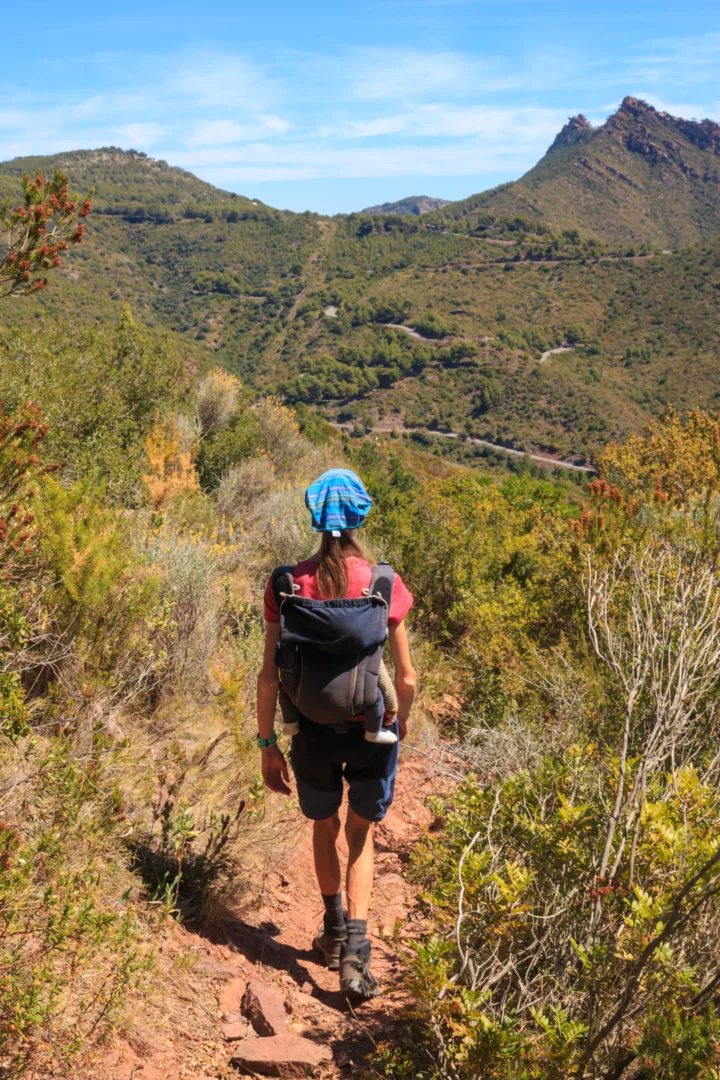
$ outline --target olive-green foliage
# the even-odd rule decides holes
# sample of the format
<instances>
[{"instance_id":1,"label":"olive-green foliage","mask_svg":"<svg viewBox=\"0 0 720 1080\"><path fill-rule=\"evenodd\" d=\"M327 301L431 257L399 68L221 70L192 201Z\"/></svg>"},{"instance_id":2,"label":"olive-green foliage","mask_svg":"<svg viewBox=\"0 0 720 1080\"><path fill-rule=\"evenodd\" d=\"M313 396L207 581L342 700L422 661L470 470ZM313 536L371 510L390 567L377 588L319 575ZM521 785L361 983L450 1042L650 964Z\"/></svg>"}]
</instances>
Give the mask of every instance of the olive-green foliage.
<instances>
[{"instance_id":1,"label":"olive-green foliage","mask_svg":"<svg viewBox=\"0 0 720 1080\"><path fill-rule=\"evenodd\" d=\"M412 325L422 336L432 339L441 339L447 336L450 332L450 327L448 323L433 312L417 316L412 320Z\"/></svg>"},{"instance_id":2,"label":"olive-green foliage","mask_svg":"<svg viewBox=\"0 0 720 1080\"><path fill-rule=\"evenodd\" d=\"M59 737L43 748L29 749L21 766L33 770L33 797L22 815L22 833L3 820L0 824L0 1049L8 1077L20 1076L32 1061L37 1033L61 1035L57 1052L66 1060L81 1048L85 1039L113 1024L129 990L136 986L148 966L149 955L139 941L136 907L116 875L123 856L119 836L124 827L105 774L117 752L111 750L100 730L76 737ZM3 769L19 762L0 751Z\"/></svg>"},{"instance_id":3,"label":"olive-green foliage","mask_svg":"<svg viewBox=\"0 0 720 1080\"><path fill-rule=\"evenodd\" d=\"M127 568L130 557L127 527L116 511L103 504L86 479L67 488L52 480L46 483L37 502L40 528L42 536L41 547L44 563L53 581L53 597L60 605L60 617L72 622L78 632L93 633L100 628L99 621L108 604L108 598Z\"/></svg>"},{"instance_id":4,"label":"olive-green foliage","mask_svg":"<svg viewBox=\"0 0 720 1080\"><path fill-rule=\"evenodd\" d=\"M154 333L137 324L127 309L113 326L91 327L80 324L46 325L28 331L6 330L0 334L0 394L11 409L29 400L42 402L45 417L50 426L45 451L60 461L62 479L67 482L90 476L104 484L109 501L136 505L142 497L141 473L144 463L143 442L157 412L183 400L187 385L181 355L165 335Z\"/></svg>"},{"instance_id":5,"label":"olive-green foliage","mask_svg":"<svg viewBox=\"0 0 720 1080\"><path fill-rule=\"evenodd\" d=\"M286 392L293 402L334 403L334 420L348 407L346 399L360 400L374 422L391 407L399 425L464 432L495 443L589 461L609 439L624 437L672 401L686 408L713 400L717 392L716 241L669 255L659 246L640 259L642 247L588 237L576 221L563 221L554 226L538 219L538 204L525 205L525 187L504 187L420 217L350 215L329 220L280 212L223 192L163 163L113 149L0 166L0 192L20 185L19 169L63 165L76 185L95 185L97 194L87 239L70 259L70 274L57 277L47 295L35 296L11 314L26 326L44 312L90 321L117 319L119 303L130 301L141 321L168 328L194 363L207 352L262 393ZM642 223L680 216L682 234L688 225L674 187L657 198ZM588 181L573 146L566 163L561 153L542 182L555 192L572 157L572 183ZM624 199L640 192L608 173L608 186ZM418 327L428 342L382 327L383 322ZM586 201L563 198L555 209L571 215ZM491 379L497 391L482 396L478 386ZM615 213L604 221L610 236L617 225ZM693 144L686 152L701 159L706 152ZM336 318L322 315L327 305L338 307ZM540 357L568 343L572 351ZM517 208L500 204L521 197Z\"/></svg>"},{"instance_id":6,"label":"olive-green foliage","mask_svg":"<svg viewBox=\"0 0 720 1080\"><path fill-rule=\"evenodd\" d=\"M413 870L438 932L418 946L410 965L422 1050L389 1057L392 1077L433 1058L428 1077L520 1079L620 1076L626 1067L639 1076L711 1078L720 1064L715 995L720 919L717 832L720 822L720 787L716 762L720 604L717 593L719 419L698 411L683 418L671 411L643 438L607 450L602 463L609 475L590 484L591 504L544 548L522 548L513 575L521 581L526 565L537 582L537 555L544 552L545 590L529 589L531 620L524 623L522 605L512 620L526 636L513 656L521 674L514 689L506 674L488 683L474 729L468 723L457 751L473 769L450 797L434 805L443 829L416 847ZM527 484L512 482L506 496L515 513L531 511L534 494ZM507 629L498 617L466 630L483 640L485 653ZM489 569L498 538L490 536L480 558ZM553 641L548 624L564 614L559 638ZM457 595L468 574L460 561L463 576L447 582ZM498 604L512 603L513 593L499 588ZM475 522L465 497L463 520ZM444 506L450 532L458 527Z\"/></svg>"},{"instance_id":7,"label":"olive-green foliage","mask_svg":"<svg viewBox=\"0 0 720 1080\"><path fill-rule=\"evenodd\" d=\"M2 570L0 581L0 736L15 741L29 730L18 661L32 631L27 615L27 602L21 599L22 590L29 589L36 571L37 527L33 503L37 485L41 484L45 473L38 451L46 433L41 412L36 406L25 405L17 414L9 414L0 405L0 563Z\"/></svg>"},{"instance_id":8,"label":"olive-green foliage","mask_svg":"<svg viewBox=\"0 0 720 1080\"><path fill-rule=\"evenodd\" d=\"M297 403L294 408L295 415L300 432L304 438L318 446L328 445L334 438L336 433L332 427L316 412L311 411L304 403Z\"/></svg>"},{"instance_id":9,"label":"olive-green foliage","mask_svg":"<svg viewBox=\"0 0 720 1080\"><path fill-rule=\"evenodd\" d=\"M222 477L230 468L259 450L264 445L257 416L253 409L245 406L231 421L228 426L216 432L211 432L201 440L197 458L198 477L204 489L214 489Z\"/></svg>"},{"instance_id":10,"label":"olive-green foliage","mask_svg":"<svg viewBox=\"0 0 720 1080\"><path fill-rule=\"evenodd\" d=\"M715 144L718 128L710 121L691 121L670 116L637 99L626 98L618 112L597 128L565 128L541 160L519 180L452 204L427 217L431 219L484 219L487 214L539 221L571 238L581 235L630 247L647 242L664 248L696 242L718 233L720 203L715 188Z\"/></svg>"},{"instance_id":11,"label":"olive-green foliage","mask_svg":"<svg viewBox=\"0 0 720 1080\"><path fill-rule=\"evenodd\" d=\"M23 606L19 602L14 591L4 584L0 588L0 734L14 741L28 732L27 713L19 672L13 669L13 661L29 636L29 627Z\"/></svg>"},{"instance_id":12,"label":"olive-green foliage","mask_svg":"<svg viewBox=\"0 0 720 1080\"><path fill-rule=\"evenodd\" d=\"M537 730L538 760L508 779L468 779L442 810L445 827L441 837L424 842L414 854L414 874L423 889L423 900L451 926L458 917L458 867L462 858L463 912L461 939L473 971L488 971L471 989L454 989L448 981L457 970L457 952L452 942L435 941L418 948L412 963L414 992L432 1014L443 1045L436 1047L444 1075L563 1079L598 1067L604 1075L620 1061L638 1056L652 1076L710 1077L718 1062L717 1037L720 1025L700 996L695 1012L690 1005L717 961L717 946L707 931L720 917L715 899L706 896L714 874L701 871L713 854L720 813L717 788L702 783L692 768L676 773L671 780L657 775L647 793L639 839L634 851L633 881L627 882L628 861L614 877L597 877L598 845L604 837L607 801L613 798L617 763L605 750L587 741L569 746L560 754L541 753L546 733ZM631 1001L641 1005L619 1039L614 1029L587 1060L584 1056L587 1041L613 1012L632 972L651 941L655 946ZM701 875L681 906L684 921L663 939L662 931L679 890L697 871ZM503 960L492 956L497 946L514 962L525 991L502 975ZM489 987L498 972L497 992L508 994L503 1004ZM698 903L704 918L695 922L690 915ZM599 903L603 917L593 920Z\"/></svg>"},{"instance_id":13,"label":"olive-green foliage","mask_svg":"<svg viewBox=\"0 0 720 1080\"><path fill-rule=\"evenodd\" d=\"M368 401L373 420L393 406L402 425L464 431L494 443L590 460L606 442L634 431L671 401L687 407L712 401L717 392L716 241L700 234L717 213L717 187L699 165L708 155L706 130L634 106L619 115L630 131L649 126L681 150L698 174L672 183L612 137L616 121L569 144L558 145L527 178L421 216L352 215L331 220L276 211L250 200L232 196L162 162L112 148L0 165L0 193L19 192L22 169L64 167L74 184L98 190L87 238L47 295L33 297L14 315L26 325L43 311L88 320L116 318L118 303L130 301L140 320L171 329L194 359L205 351L266 394L285 388L294 401L344 403L348 395ZM387 322L425 328L429 340L424 357L415 351L411 363L365 358L370 337ZM463 356L445 357L437 335L448 332L472 349ZM617 159L602 183L582 162L604 145L596 167ZM668 235L708 245L666 254ZM493 378L501 391L477 403L478 381ZM579 208L594 215L594 237L576 217ZM701 188L705 195L703 214L688 212ZM539 361L544 352L567 343L577 347ZM651 206L632 212L652 188ZM339 308L336 318L322 316L327 304ZM658 243L641 258L644 242L652 237Z\"/></svg>"},{"instance_id":14,"label":"olive-green foliage","mask_svg":"<svg viewBox=\"0 0 720 1080\"><path fill-rule=\"evenodd\" d=\"M500 486L471 475L459 475L410 486L397 468L386 487L373 483L371 470L364 470L378 499L378 516L369 520L370 531L381 538L386 549L416 595L416 615L424 631L439 642L459 648L465 642L492 650L499 657L507 649L514 650L547 611L559 616L562 593L552 584L566 516L573 512L557 489L532 480L520 480ZM561 633L561 623L556 617L549 634Z\"/></svg>"},{"instance_id":15,"label":"olive-green foliage","mask_svg":"<svg viewBox=\"0 0 720 1080\"><path fill-rule=\"evenodd\" d=\"M261 362L275 321L284 318L301 288L303 270L319 236L315 215L285 213L215 188L182 171L137 153L108 149L54 156L51 163L68 171L72 185L95 187L94 207L86 240L70 260L71 274L54 279L53 288L15 315L25 325L43 310L57 320L67 318L109 321L117 317L120 303L129 303L140 321L171 330L185 338L181 347L197 357L206 345L233 370L244 369L253 355ZM36 159L22 159L0 165L0 197L20 192L22 171L34 172L42 163Z\"/></svg>"},{"instance_id":16,"label":"olive-green foliage","mask_svg":"<svg viewBox=\"0 0 720 1080\"><path fill-rule=\"evenodd\" d=\"M221 605L230 599L218 579L238 564L233 548L218 531L213 501L196 491L196 500L205 500L204 520L194 504L188 507L186 523L178 506L164 517L111 504L95 469L74 482L62 484L62 468L51 479L40 455L51 438L38 407L24 407L15 414L0 413L0 551L4 570L0 592L0 1015L0 1072L13 1078L38 1067L51 1044L55 1068L70 1069L69 1059L108 1032L147 965L149 937L155 909L135 901L143 883L131 873L125 842L136 826L152 822L150 799L157 783L127 736L136 715L144 728L164 697L190 684L199 697L219 635ZM221 809L202 856L194 864L190 838L183 853L185 869L192 863L198 891L216 882L219 860L232 836ZM63 433L76 470L84 459L76 427ZM139 488L144 463L139 459L123 473L132 481L130 499ZM115 458L104 458L108 487L119 477ZM117 344L117 330L105 334L105 342Z\"/></svg>"},{"instance_id":17,"label":"olive-green foliage","mask_svg":"<svg viewBox=\"0 0 720 1080\"><path fill-rule=\"evenodd\" d=\"M335 359L329 353L315 357L308 357L302 364L302 370L295 379L286 385L285 391L290 402L315 402L327 399L341 399L362 397L378 385L378 377L372 369L342 362Z\"/></svg>"}]
</instances>

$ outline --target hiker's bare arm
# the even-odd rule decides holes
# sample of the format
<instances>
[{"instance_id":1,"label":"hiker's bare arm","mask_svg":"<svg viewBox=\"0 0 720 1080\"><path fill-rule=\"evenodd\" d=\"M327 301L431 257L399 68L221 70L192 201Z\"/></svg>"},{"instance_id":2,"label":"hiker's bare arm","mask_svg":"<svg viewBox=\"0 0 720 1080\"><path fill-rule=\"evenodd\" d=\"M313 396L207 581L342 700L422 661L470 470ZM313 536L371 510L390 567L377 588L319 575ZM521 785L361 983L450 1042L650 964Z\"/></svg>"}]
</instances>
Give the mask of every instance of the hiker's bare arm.
<instances>
[{"instance_id":1,"label":"hiker's bare arm","mask_svg":"<svg viewBox=\"0 0 720 1080\"><path fill-rule=\"evenodd\" d=\"M257 715L259 736L263 739L269 739L274 732L279 683L277 669L275 665L275 653L280 631L280 624L266 623L266 630L263 663L257 682ZM286 760L276 743L271 747L262 749L261 771L266 785L270 790L289 795L290 790L287 784L289 778Z\"/></svg>"},{"instance_id":2,"label":"hiker's bare arm","mask_svg":"<svg viewBox=\"0 0 720 1080\"><path fill-rule=\"evenodd\" d=\"M390 645L395 668L395 678L394 682L398 700L398 720L400 739L404 738L407 732L409 714L414 700L416 687L416 676L412 664L406 628L403 621L396 626L389 628Z\"/></svg>"}]
</instances>

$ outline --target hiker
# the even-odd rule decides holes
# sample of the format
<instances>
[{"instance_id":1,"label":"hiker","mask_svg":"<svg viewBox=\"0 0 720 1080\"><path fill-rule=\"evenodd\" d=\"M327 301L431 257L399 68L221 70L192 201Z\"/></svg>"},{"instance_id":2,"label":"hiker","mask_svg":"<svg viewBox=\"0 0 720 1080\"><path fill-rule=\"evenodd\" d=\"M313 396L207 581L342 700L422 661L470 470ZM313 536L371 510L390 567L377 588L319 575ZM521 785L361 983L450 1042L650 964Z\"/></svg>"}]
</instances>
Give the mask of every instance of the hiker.
<instances>
[{"instance_id":1,"label":"hiker","mask_svg":"<svg viewBox=\"0 0 720 1080\"><path fill-rule=\"evenodd\" d=\"M264 783L270 790L290 795L288 768L274 729L278 696L286 728L292 735L290 756L301 812L312 821L315 870L326 911L313 945L330 970L339 970L341 991L358 1000L368 1000L381 991L370 969L371 944L367 936L367 920L373 881L373 824L382 820L393 799L400 741L405 737L416 686L404 620L414 601L400 577L385 562L375 566L355 535L373 504L358 475L347 469L330 469L309 486L304 498L321 541L317 554L293 567L278 567L267 584L264 601L266 630L263 665L258 680L257 713ZM340 830L339 810L343 795L343 779L347 782L349 803L345 831L348 847L345 908L336 845ZM388 636L395 669L394 688L382 665L382 650Z\"/></svg>"}]
</instances>

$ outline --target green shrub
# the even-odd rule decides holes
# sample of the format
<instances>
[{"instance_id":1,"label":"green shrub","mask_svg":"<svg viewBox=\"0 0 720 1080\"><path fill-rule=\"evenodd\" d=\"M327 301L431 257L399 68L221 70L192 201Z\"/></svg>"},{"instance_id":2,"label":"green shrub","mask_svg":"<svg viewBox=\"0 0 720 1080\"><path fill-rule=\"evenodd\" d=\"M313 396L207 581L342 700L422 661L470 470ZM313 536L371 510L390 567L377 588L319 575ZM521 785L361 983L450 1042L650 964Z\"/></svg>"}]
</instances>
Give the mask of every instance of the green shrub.
<instances>
[{"instance_id":1,"label":"green shrub","mask_svg":"<svg viewBox=\"0 0 720 1080\"><path fill-rule=\"evenodd\" d=\"M65 483L89 477L104 486L109 501L136 506L142 499L143 440L152 426L156 414L181 401L186 391L182 360L168 338L138 325L126 309L115 326L47 325L28 331L3 331L0 335L0 395L12 410L26 401L41 401L48 428L46 453L60 460L60 475Z\"/></svg>"},{"instance_id":2,"label":"green shrub","mask_svg":"<svg viewBox=\"0 0 720 1080\"><path fill-rule=\"evenodd\" d=\"M602 1076L712 1077L720 1064L715 990L720 959L720 779L716 755L720 682L720 597L717 566L720 461L718 420L696 411L683 419L670 411L644 435L604 454L603 465L614 482L602 478L590 484L591 505L570 525L576 541L555 551L563 580L577 579L575 625L556 646L532 632L532 649L521 659L524 693L494 716L486 712L456 749L474 769L448 800L435 806L444 831L421 842L414 855L414 872L439 932L417 948L410 966L426 1042L438 1075L466 1080L481 1075L502 1080ZM519 547L504 566L518 582L538 574ZM505 495L518 512L528 499L519 481Z\"/></svg>"},{"instance_id":3,"label":"green shrub","mask_svg":"<svg viewBox=\"0 0 720 1080\"><path fill-rule=\"evenodd\" d=\"M689 768L668 779L658 777L647 791L640 836L628 861L614 875L598 876L598 843L605 835L608 803L613 799L619 761L592 743L578 743L555 755L542 754L530 767L505 779L467 780L442 812L446 827L442 837L422 842L414 857L414 875L423 887L423 898L458 934L419 947L411 964L413 989L438 1037L435 1048L442 1075L563 1078L600 1067L605 1075L630 1047L656 1065L658 1076L699 1076L686 1061L687 1073L675 1073L671 1063L682 1056L683 1041L693 1042L694 1063L718 1061L716 1021L703 1000L701 971L715 963L716 946L707 931L720 920L714 889L715 832L720 825L719 795ZM593 1038L618 1009L629 1014L619 1033L616 1021L595 1047ZM699 875L681 902L681 887ZM701 910L704 918L695 922L692 913ZM623 1007L625 990L633 991Z\"/></svg>"},{"instance_id":4,"label":"green shrub","mask_svg":"<svg viewBox=\"0 0 720 1080\"><path fill-rule=\"evenodd\" d=\"M216 488L223 474L258 451L264 445L256 412L249 408L245 408L235 416L227 426L209 434L201 440L196 465L199 479L203 489L210 490Z\"/></svg>"},{"instance_id":5,"label":"green shrub","mask_svg":"<svg viewBox=\"0 0 720 1080\"><path fill-rule=\"evenodd\" d=\"M431 312L412 319L412 326L424 337L435 339L441 339L447 336L451 331L448 323L435 313Z\"/></svg>"},{"instance_id":6,"label":"green shrub","mask_svg":"<svg viewBox=\"0 0 720 1080\"><path fill-rule=\"evenodd\" d=\"M63 1060L73 1056L88 1038L97 1038L111 1026L129 990L135 986L148 966L148 957L139 944L136 908L118 879L113 887L111 866L122 858L118 837L122 820L112 813L111 800L102 794L109 750L98 731L84 747L78 740L57 738L53 744L25 762L34 771L33 800L17 828L0 821L0 1052L12 1078L21 1075L32 1063L37 1036L56 1039L56 1055Z\"/></svg>"}]
</instances>

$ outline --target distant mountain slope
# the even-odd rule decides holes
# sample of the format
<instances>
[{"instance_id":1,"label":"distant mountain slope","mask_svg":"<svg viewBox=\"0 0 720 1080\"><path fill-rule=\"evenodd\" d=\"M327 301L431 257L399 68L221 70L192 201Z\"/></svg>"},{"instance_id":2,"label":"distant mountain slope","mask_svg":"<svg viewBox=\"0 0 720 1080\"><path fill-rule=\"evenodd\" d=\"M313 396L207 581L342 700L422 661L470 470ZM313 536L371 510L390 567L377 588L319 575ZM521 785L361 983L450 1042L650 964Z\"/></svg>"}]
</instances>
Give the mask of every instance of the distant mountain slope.
<instances>
[{"instance_id":1,"label":"distant mountain slope","mask_svg":"<svg viewBox=\"0 0 720 1080\"><path fill-rule=\"evenodd\" d=\"M600 128L593 128L583 116L573 117L561 131L543 158L519 180L454 204L440 212L444 218L471 219L484 213L521 214L543 221L556 230L577 229L606 241L635 244L649 243L662 248L694 243L720 233L720 125L706 119L700 122L676 118L634 98L626 97L618 110Z\"/></svg>"},{"instance_id":2,"label":"distant mountain slope","mask_svg":"<svg viewBox=\"0 0 720 1080\"><path fill-rule=\"evenodd\" d=\"M130 303L136 315L151 325L164 326L197 341L214 352L222 350L227 365L241 368L248 356L265 356L274 337L274 320L293 303L320 230L315 215L279 212L258 202L217 189L185 171L135 152L109 148L19 159L0 164L0 201L6 196L19 198L22 173L62 168L68 172L73 190L96 189L86 242L70 252L66 266L47 291L30 302L4 305L0 319L26 321L43 310L56 317L99 319L116 316L119 303Z\"/></svg>"},{"instance_id":3,"label":"distant mountain slope","mask_svg":"<svg viewBox=\"0 0 720 1080\"><path fill-rule=\"evenodd\" d=\"M86 242L74 250L46 292L0 306L0 323L32 323L45 312L54 318L101 321L116 318L127 301L139 319L179 334L191 361L201 354L239 373L247 385L322 409L333 420L469 434L493 442L576 459L590 459L607 440L637 429L669 401L682 406L720 404L720 235L675 254L628 254L628 247L643 247L623 229L619 241L598 243L600 209L608 213L610 182L580 189L592 228L585 229L581 212L563 219L553 199L579 185L587 169L576 156L598 161L601 148L634 141L640 130L626 101L617 130L610 122L597 131L578 117L565 128L537 169L545 211L529 205L534 190L528 180L425 214L324 217L280 211L219 190L185 172L134 153L108 149L0 164L0 195L19 196L21 171L65 166L76 188L98 188ZM675 177L676 158L658 160L654 201L647 201L643 237L669 220L691 220L675 186L661 187L662 176ZM715 125L688 125L649 110L650 122L678 132L698 154L714 155ZM602 158L618 193L648 194L609 173L609 149ZM617 195L614 220L622 224L630 206ZM548 223L551 209L569 231L564 235ZM704 184L711 197L718 185L690 176L687 184ZM708 222L717 208L709 196Z\"/></svg>"},{"instance_id":4,"label":"distant mountain slope","mask_svg":"<svg viewBox=\"0 0 720 1080\"><path fill-rule=\"evenodd\" d=\"M50 156L17 158L0 164L0 197L18 189L18 180L27 172L32 174L38 170L48 173L57 168L67 172L73 185L80 188L95 187L95 211L145 220L169 221L195 206L238 200L237 208L247 209L257 204L214 187L188 172L133 150L125 151L115 147L105 147L95 150L71 151Z\"/></svg>"},{"instance_id":5,"label":"distant mountain slope","mask_svg":"<svg viewBox=\"0 0 720 1080\"><path fill-rule=\"evenodd\" d=\"M716 407L720 401L720 239L674 254L630 257L561 253L546 258L513 260L513 248L441 231L427 232L420 223L401 246L404 218L388 234L359 234L354 242L338 228L327 256L324 288L307 298L319 308L318 320L292 329L284 386L292 399L322 406L333 419L463 433L493 442L576 460L591 460L604 443L637 430L666 405ZM485 245L497 253L494 261L481 256ZM333 317L321 317L326 305L332 305Z\"/></svg>"},{"instance_id":6,"label":"distant mountain slope","mask_svg":"<svg viewBox=\"0 0 720 1080\"><path fill-rule=\"evenodd\" d=\"M388 202L363 209L360 213L367 214L392 214L405 215L410 214L419 215L440 209L449 204L449 200L445 200L426 196L410 196L394 202Z\"/></svg>"}]
</instances>

